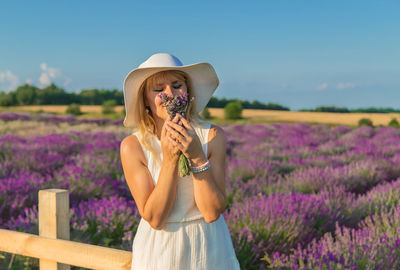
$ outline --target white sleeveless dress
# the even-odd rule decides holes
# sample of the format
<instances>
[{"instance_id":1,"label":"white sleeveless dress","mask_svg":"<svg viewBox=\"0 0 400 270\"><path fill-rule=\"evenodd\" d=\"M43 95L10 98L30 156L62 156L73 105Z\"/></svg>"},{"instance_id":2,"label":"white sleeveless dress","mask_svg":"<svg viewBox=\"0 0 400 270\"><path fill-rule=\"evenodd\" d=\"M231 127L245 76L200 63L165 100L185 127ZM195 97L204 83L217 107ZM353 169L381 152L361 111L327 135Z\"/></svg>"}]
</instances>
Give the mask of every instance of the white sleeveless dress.
<instances>
[{"instance_id":1,"label":"white sleeveless dress","mask_svg":"<svg viewBox=\"0 0 400 270\"><path fill-rule=\"evenodd\" d=\"M194 199L193 182L192 175L178 179L176 198L173 207L165 225L161 230L154 230L147 221L141 218L132 246L132 259L131 270L227 270L240 270L240 266L235 253L228 228L222 214L217 221L210 223L205 222L204 218L197 207ZM192 124L202 144L204 153L207 155L208 134L212 123L204 122L200 125ZM152 153L142 146L142 149L148 162L148 168L152 176L154 185L156 185L160 171L160 167L153 158ZM157 137L153 136L153 146L162 161L162 157L161 144ZM141 137L139 132L132 133L137 136L140 142Z\"/></svg>"}]
</instances>

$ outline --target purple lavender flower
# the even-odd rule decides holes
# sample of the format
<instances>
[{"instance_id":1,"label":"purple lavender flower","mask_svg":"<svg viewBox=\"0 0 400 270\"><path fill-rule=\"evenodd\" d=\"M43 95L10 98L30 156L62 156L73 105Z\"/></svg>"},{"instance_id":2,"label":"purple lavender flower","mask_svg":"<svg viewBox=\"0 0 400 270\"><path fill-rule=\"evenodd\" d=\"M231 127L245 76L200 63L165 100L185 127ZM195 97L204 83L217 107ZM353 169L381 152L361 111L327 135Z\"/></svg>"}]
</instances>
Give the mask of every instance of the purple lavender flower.
<instances>
[{"instance_id":1,"label":"purple lavender flower","mask_svg":"<svg viewBox=\"0 0 400 270\"><path fill-rule=\"evenodd\" d=\"M167 109L167 112L169 116L173 119L177 113L181 114L184 118L186 111L187 107L193 102L194 98L192 96L189 100L189 95L190 94L186 93L182 95L173 96L169 96L165 93L160 93L159 95L162 101L163 106Z\"/></svg>"}]
</instances>

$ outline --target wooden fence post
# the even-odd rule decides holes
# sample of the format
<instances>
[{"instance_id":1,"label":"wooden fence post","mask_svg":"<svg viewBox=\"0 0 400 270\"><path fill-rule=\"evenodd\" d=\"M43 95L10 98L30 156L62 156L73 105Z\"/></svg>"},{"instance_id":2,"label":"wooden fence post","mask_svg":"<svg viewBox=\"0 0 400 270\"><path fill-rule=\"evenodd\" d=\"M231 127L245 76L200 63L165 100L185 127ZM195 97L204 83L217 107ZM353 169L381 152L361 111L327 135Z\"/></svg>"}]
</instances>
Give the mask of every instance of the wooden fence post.
<instances>
[{"instance_id":1,"label":"wooden fence post","mask_svg":"<svg viewBox=\"0 0 400 270\"><path fill-rule=\"evenodd\" d=\"M39 235L49 238L56 239L70 240L69 210L69 194L68 190L58 189L48 189L46 190L39 190L39 197L38 218L39 226ZM40 259L40 270L70 270L70 265L63 264L43 259Z\"/></svg>"}]
</instances>

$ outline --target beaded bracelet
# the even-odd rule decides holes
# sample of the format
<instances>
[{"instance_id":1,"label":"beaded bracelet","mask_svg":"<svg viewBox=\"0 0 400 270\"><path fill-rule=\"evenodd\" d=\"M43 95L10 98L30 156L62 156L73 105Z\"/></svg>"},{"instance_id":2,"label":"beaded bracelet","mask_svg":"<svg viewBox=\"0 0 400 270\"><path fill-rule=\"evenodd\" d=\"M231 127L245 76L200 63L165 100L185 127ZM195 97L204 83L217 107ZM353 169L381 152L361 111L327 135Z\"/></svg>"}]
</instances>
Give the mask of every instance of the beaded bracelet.
<instances>
[{"instance_id":1,"label":"beaded bracelet","mask_svg":"<svg viewBox=\"0 0 400 270\"><path fill-rule=\"evenodd\" d=\"M194 173L202 172L210 168L211 165L208 159L207 162L199 166L195 167L190 166L191 171Z\"/></svg>"}]
</instances>

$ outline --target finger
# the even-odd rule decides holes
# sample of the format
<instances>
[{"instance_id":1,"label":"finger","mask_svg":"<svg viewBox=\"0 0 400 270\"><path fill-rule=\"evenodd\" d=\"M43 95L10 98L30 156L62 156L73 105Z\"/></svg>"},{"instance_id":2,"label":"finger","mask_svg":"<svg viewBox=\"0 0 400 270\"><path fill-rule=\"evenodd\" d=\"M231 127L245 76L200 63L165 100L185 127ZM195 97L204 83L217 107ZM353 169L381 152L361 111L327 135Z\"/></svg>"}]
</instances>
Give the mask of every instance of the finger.
<instances>
[{"instance_id":1,"label":"finger","mask_svg":"<svg viewBox=\"0 0 400 270\"><path fill-rule=\"evenodd\" d=\"M168 124L167 124L169 120L165 121L162 127L161 133L163 134L160 134L165 136L167 130Z\"/></svg>"},{"instance_id":2,"label":"finger","mask_svg":"<svg viewBox=\"0 0 400 270\"><path fill-rule=\"evenodd\" d=\"M179 119L179 117L177 113L174 118L173 117L172 122L177 123L178 123Z\"/></svg>"},{"instance_id":3,"label":"finger","mask_svg":"<svg viewBox=\"0 0 400 270\"><path fill-rule=\"evenodd\" d=\"M183 145L179 142L173 139L172 137L168 136L168 140L176 147L180 150L182 151L183 149Z\"/></svg>"},{"instance_id":4,"label":"finger","mask_svg":"<svg viewBox=\"0 0 400 270\"><path fill-rule=\"evenodd\" d=\"M178 113L176 114L179 118L179 123L177 123L184 127L188 129L192 129L191 125L189 123L181 114Z\"/></svg>"},{"instance_id":5,"label":"finger","mask_svg":"<svg viewBox=\"0 0 400 270\"><path fill-rule=\"evenodd\" d=\"M178 121L173 121L179 125L183 126L182 121L181 123L181 119L184 117L181 115L182 114L176 113L176 116L175 116L177 120Z\"/></svg>"},{"instance_id":6,"label":"finger","mask_svg":"<svg viewBox=\"0 0 400 270\"><path fill-rule=\"evenodd\" d=\"M173 127L167 126L168 133L169 132L172 136L173 138L183 142L184 141L186 141L185 137L180 133L172 128ZM173 125L180 127L179 125L173 123Z\"/></svg>"},{"instance_id":7,"label":"finger","mask_svg":"<svg viewBox=\"0 0 400 270\"><path fill-rule=\"evenodd\" d=\"M171 119L169 115L169 119L165 121L166 126L168 126L168 124L173 123L177 123L177 121L178 121L176 116L172 118Z\"/></svg>"},{"instance_id":8,"label":"finger","mask_svg":"<svg viewBox=\"0 0 400 270\"><path fill-rule=\"evenodd\" d=\"M186 137L189 136L185 128L179 125L172 122L173 123L168 123L168 127L169 127L179 132L182 136Z\"/></svg>"},{"instance_id":9,"label":"finger","mask_svg":"<svg viewBox=\"0 0 400 270\"><path fill-rule=\"evenodd\" d=\"M166 127L168 126L165 122L164 125L162 127L161 133L161 137L165 136L166 132Z\"/></svg>"},{"instance_id":10,"label":"finger","mask_svg":"<svg viewBox=\"0 0 400 270\"><path fill-rule=\"evenodd\" d=\"M180 120L183 124L183 126L187 129L192 129L192 127L186 119L182 117Z\"/></svg>"}]
</instances>

